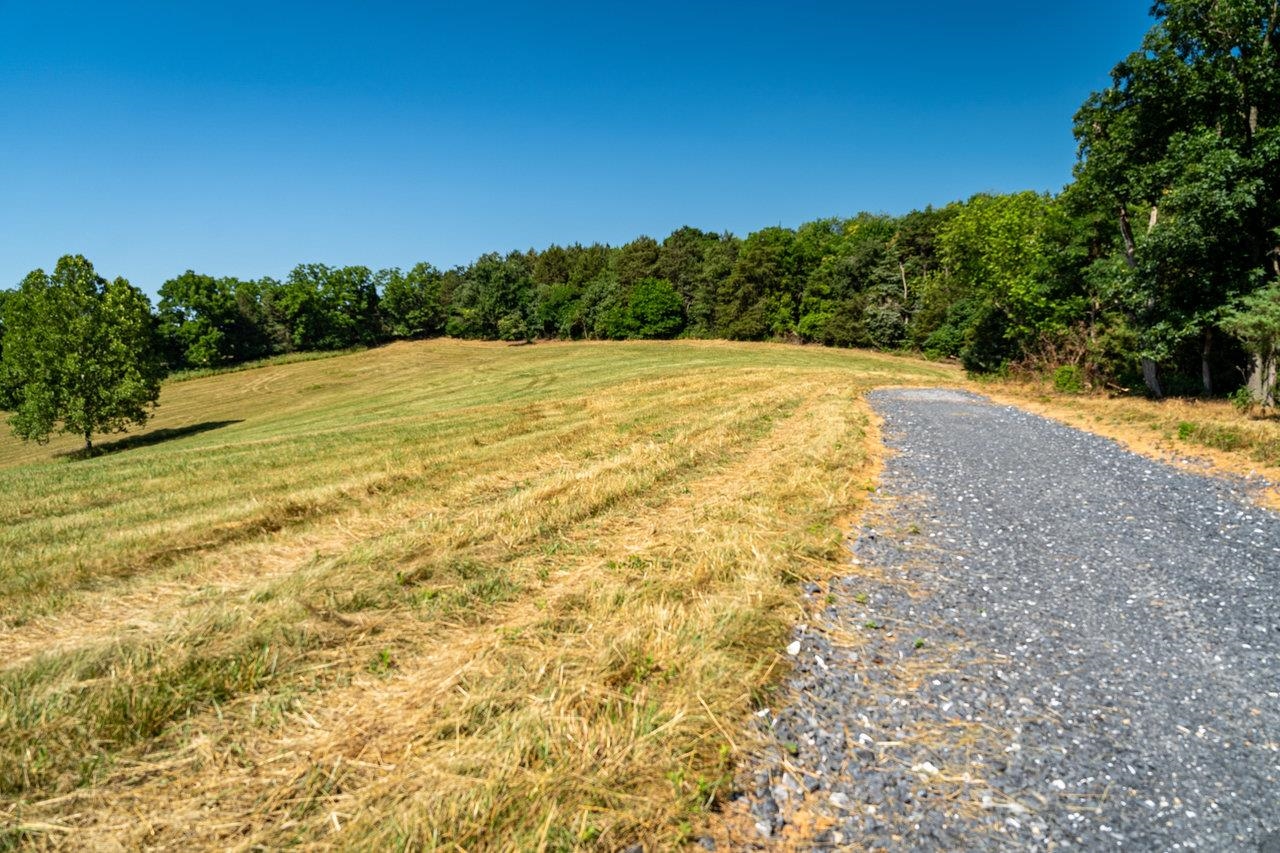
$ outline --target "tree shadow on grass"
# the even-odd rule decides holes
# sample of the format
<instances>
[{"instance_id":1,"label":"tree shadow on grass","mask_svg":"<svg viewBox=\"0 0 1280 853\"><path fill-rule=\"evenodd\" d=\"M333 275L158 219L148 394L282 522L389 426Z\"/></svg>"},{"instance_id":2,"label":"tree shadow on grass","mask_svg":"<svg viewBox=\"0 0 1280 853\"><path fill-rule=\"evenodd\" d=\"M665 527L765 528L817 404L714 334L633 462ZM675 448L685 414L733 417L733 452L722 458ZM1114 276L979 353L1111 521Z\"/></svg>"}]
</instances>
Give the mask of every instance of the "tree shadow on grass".
<instances>
[{"instance_id":1,"label":"tree shadow on grass","mask_svg":"<svg viewBox=\"0 0 1280 853\"><path fill-rule=\"evenodd\" d=\"M95 445L90 453L82 449L55 454L60 457L76 461L154 445L241 423L241 419L235 420L209 421L176 428L163 428Z\"/></svg>"}]
</instances>

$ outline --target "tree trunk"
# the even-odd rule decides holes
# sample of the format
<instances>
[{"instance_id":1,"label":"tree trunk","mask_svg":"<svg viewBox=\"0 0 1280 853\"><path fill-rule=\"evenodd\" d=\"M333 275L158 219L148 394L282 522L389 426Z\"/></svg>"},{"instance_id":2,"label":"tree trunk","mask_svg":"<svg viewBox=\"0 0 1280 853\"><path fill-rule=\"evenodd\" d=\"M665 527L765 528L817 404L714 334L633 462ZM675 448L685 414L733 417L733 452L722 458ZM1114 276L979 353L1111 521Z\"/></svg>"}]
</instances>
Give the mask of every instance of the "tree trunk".
<instances>
[{"instance_id":1,"label":"tree trunk","mask_svg":"<svg viewBox=\"0 0 1280 853\"><path fill-rule=\"evenodd\" d=\"M1156 362L1152 359L1145 357L1142 360L1143 379L1152 396L1160 400L1163 396L1162 390L1159 380Z\"/></svg>"},{"instance_id":2,"label":"tree trunk","mask_svg":"<svg viewBox=\"0 0 1280 853\"><path fill-rule=\"evenodd\" d=\"M1265 407L1273 405L1272 394L1276 381L1276 363L1274 357L1268 357L1258 354L1253 357L1253 370L1248 381L1247 386L1257 400Z\"/></svg>"},{"instance_id":3,"label":"tree trunk","mask_svg":"<svg viewBox=\"0 0 1280 853\"><path fill-rule=\"evenodd\" d=\"M92 452L92 435L90 431L86 430L84 434L85 448L84 448L86 455L90 455Z\"/></svg>"},{"instance_id":4,"label":"tree trunk","mask_svg":"<svg viewBox=\"0 0 1280 853\"><path fill-rule=\"evenodd\" d=\"M1213 331L1211 328L1206 328L1203 334L1203 341L1201 359L1203 392L1205 396L1212 396L1213 392L1213 385L1210 364L1210 357L1212 349Z\"/></svg>"},{"instance_id":5,"label":"tree trunk","mask_svg":"<svg viewBox=\"0 0 1280 853\"><path fill-rule=\"evenodd\" d=\"M1124 245L1126 263L1130 270L1136 269L1136 246L1126 207L1122 203L1119 207L1119 223Z\"/></svg>"},{"instance_id":6,"label":"tree trunk","mask_svg":"<svg viewBox=\"0 0 1280 853\"><path fill-rule=\"evenodd\" d=\"M904 301L909 299L908 286L908 282L905 270L905 266L900 259L898 262L903 287Z\"/></svg>"},{"instance_id":7,"label":"tree trunk","mask_svg":"<svg viewBox=\"0 0 1280 853\"><path fill-rule=\"evenodd\" d=\"M1119 224L1124 246L1124 256L1126 264L1130 270L1136 269L1136 245L1127 210L1124 204L1120 204L1118 208ZM1144 383L1153 397L1159 399L1164 396L1159 382L1157 366L1154 360L1144 357L1142 361L1142 367Z\"/></svg>"}]
</instances>

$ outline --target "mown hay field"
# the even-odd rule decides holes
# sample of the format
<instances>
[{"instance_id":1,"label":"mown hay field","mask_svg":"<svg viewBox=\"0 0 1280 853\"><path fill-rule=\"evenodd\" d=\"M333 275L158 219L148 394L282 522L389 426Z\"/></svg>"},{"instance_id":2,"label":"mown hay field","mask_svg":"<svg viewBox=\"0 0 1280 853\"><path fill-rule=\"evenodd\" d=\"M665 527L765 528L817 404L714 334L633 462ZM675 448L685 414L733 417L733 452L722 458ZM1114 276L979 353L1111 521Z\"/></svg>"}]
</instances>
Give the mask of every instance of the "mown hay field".
<instances>
[{"instance_id":1,"label":"mown hay field","mask_svg":"<svg viewBox=\"0 0 1280 853\"><path fill-rule=\"evenodd\" d=\"M168 383L152 425L91 460L71 457L76 439L39 448L0 437L0 848L155 848L557 849L677 846L726 792L748 719L781 675L780 651L799 612L799 582L841 571L845 525L868 497L879 442L862 392L874 386L958 382L953 368L868 353L775 345L681 342L507 346L438 340Z\"/></svg>"}]
</instances>

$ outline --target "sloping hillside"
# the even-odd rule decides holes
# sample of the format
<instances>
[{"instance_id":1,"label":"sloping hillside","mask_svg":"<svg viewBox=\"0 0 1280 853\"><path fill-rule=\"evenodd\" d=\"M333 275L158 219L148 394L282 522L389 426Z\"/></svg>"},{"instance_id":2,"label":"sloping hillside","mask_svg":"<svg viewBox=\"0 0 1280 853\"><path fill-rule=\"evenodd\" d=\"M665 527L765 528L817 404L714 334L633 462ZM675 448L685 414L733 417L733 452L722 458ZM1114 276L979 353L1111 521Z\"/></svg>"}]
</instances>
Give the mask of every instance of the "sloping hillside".
<instances>
[{"instance_id":1,"label":"sloping hillside","mask_svg":"<svg viewBox=\"0 0 1280 853\"><path fill-rule=\"evenodd\" d=\"M860 394L874 385L955 381L951 368L851 351L721 343L566 344L511 347L442 341L410 344L169 384L153 424L114 452L86 461L59 456L75 444L28 447L0 438L0 792L5 842L23 845L273 846L322 840L348 845L576 846L583 843L674 842L720 792L740 748L737 731L778 676L776 655L797 612L794 582L839 570L843 519L860 507L874 469L874 428Z\"/></svg>"}]
</instances>

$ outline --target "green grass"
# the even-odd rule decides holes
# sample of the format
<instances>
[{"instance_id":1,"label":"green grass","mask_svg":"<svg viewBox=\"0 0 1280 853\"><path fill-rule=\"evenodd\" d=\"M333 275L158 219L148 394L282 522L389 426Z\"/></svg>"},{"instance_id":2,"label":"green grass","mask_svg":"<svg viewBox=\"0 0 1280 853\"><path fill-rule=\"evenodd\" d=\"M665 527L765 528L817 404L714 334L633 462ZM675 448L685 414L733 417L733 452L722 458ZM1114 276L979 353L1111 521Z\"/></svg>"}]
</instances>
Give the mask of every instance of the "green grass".
<instances>
[{"instance_id":1,"label":"green grass","mask_svg":"<svg viewBox=\"0 0 1280 853\"><path fill-rule=\"evenodd\" d=\"M363 351L367 348L358 346L347 349L332 351L309 351L283 354L253 361L224 366L182 369L172 372L168 377L169 384L213 376L258 369L265 367L331 358Z\"/></svg>"},{"instance_id":2,"label":"green grass","mask_svg":"<svg viewBox=\"0 0 1280 853\"><path fill-rule=\"evenodd\" d=\"M0 846L280 846L306 844L492 847L671 845L688 832L732 772L736 733L779 674L776 655L798 610L794 581L840 570L840 522L864 500L875 449L861 392L877 385L955 381L948 369L907 359L817 348L714 343L554 344L520 348L437 340L168 383L149 429L91 459L74 459L75 438L38 448L0 438L0 726Z\"/></svg>"}]
</instances>

